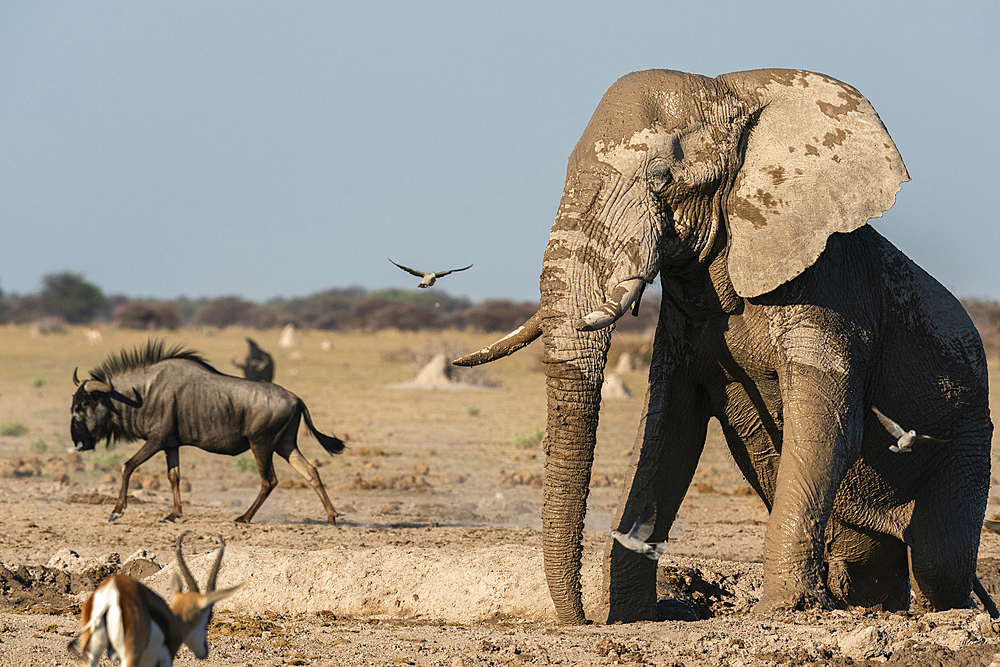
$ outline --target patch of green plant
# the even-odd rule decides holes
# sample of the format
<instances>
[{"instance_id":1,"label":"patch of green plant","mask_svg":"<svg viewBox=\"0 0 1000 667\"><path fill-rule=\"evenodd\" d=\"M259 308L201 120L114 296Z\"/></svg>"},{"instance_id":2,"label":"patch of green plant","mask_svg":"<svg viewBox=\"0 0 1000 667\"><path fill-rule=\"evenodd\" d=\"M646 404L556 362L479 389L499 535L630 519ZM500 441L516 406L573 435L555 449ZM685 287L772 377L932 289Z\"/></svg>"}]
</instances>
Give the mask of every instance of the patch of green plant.
<instances>
[{"instance_id":1,"label":"patch of green plant","mask_svg":"<svg viewBox=\"0 0 1000 667\"><path fill-rule=\"evenodd\" d=\"M257 471L257 465L255 459L249 455L242 455L235 458L233 463L238 470L246 472L253 472Z\"/></svg>"},{"instance_id":2,"label":"patch of green plant","mask_svg":"<svg viewBox=\"0 0 1000 667\"><path fill-rule=\"evenodd\" d=\"M48 449L46 442L41 438L37 438L29 445L32 451L40 454L45 453Z\"/></svg>"},{"instance_id":3,"label":"patch of green plant","mask_svg":"<svg viewBox=\"0 0 1000 667\"><path fill-rule=\"evenodd\" d=\"M513 437L512 442L513 447L519 449L529 449L537 447L541 444L545 434L545 430L540 427L529 433L518 434Z\"/></svg>"},{"instance_id":4,"label":"patch of green plant","mask_svg":"<svg viewBox=\"0 0 1000 667\"><path fill-rule=\"evenodd\" d=\"M470 416L478 416L480 413L480 409L475 406L467 406L465 409L466 414Z\"/></svg>"},{"instance_id":5,"label":"patch of green plant","mask_svg":"<svg viewBox=\"0 0 1000 667\"><path fill-rule=\"evenodd\" d=\"M27 427L20 421L15 419L11 419L0 422L0 436L5 436L14 437L26 434L28 431Z\"/></svg>"},{"instance_id":6,"label":"patch of green plant","mask_svg":"<svg viewBox=\"0 0 1000 667\"><path fill-rule=\"evenodd\" d=\"M31 385L36 388L39 388L45 385L45 379L40 376L36 374L31 377L30 380Z\"/></svg>"},{"instance_id":7,"label":"patch of green plant","mask_svg":"<svg viewBox=\"0 0 1000 667\"><path fill-rule=\"evenodd\" d=\"M105 453L96 454L93 458L94 463L100 468L104 470L112 470L118 468L122 458L119 454L111 452L103 452Z\"/></svg>"}]
</instances>

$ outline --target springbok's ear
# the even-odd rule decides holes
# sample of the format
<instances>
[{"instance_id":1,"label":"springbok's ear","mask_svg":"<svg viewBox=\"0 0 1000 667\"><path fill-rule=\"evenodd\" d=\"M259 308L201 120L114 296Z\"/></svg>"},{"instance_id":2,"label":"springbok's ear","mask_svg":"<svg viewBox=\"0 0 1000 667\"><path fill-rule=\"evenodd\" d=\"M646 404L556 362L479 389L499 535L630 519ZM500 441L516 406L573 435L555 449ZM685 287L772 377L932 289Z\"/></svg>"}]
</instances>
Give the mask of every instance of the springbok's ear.
<instances>
[{"instance_id":1,"label":"springbok's ear","mask_svg":"<svg viewBox=\"0 0 1000 667\"><path fill-rule=\"evenodd\" d=\"M720 76L759 114L746 130L743 164L729 198L727 211L730 237L728 266L733 286L741 297L759 296L796 277L817 260L832 233L853 231L891 207L902 182L910 180L897 149L871 104L853 87L821 74L792 70L757 70Z\"/></svg>"},{"instance_id":2,"label":"springbok's ear","mask_svg":"<svg viewBox=\"0 0 1000 667\"><path fill-rule=\"evenodd\" d=\"M226 589L207 592L202 595L202 603L201 605L203 608L208 607L236 593L246 582L245 581Z\"/></svg>"}]
</instances>

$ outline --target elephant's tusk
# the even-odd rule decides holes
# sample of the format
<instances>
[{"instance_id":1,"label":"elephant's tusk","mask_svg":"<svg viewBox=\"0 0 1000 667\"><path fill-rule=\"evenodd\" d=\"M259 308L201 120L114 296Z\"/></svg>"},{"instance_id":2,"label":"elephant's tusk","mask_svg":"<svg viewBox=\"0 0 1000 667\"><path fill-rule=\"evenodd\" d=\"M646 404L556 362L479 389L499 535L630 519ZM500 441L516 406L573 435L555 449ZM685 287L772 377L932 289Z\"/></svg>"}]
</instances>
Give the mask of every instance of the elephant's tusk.
<instances>
[{"instance_id":1,"label":"elephant's tusk","mask_svg":"<svg viewBox=\"0 0 1000 667\"><path fill-rule=\"evenodd\" d=\"M612 292L611 298L598 309L583 317L576 325L576 329L580 331L592 331L604 328L612 324L626 312L633 303L637 304L645 289L646 281L641 278L634 278L618 284Z\"/></svg>"},{"instance_id":2,"label":"elephant's tusk","mask_svg":"<svg viewBox=\"0 0 1000 667\"><path fill-rule=\"evenodd\" d=\"M473 366L493 361L511 354L526 346L541 335L541 320L537 310L523 325L487 347L453 361L453 365L464 366Z\"/></svg>"}]
</instances>

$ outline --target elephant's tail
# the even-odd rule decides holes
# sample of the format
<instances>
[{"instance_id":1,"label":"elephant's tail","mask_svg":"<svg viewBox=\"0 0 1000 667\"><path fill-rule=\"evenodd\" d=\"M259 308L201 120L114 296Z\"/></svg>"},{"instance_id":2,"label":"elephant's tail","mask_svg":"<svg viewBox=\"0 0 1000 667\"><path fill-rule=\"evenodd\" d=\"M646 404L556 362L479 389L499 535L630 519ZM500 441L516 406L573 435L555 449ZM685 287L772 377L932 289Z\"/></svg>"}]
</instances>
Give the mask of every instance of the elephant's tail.
<instances>
[{"instance_id":1,"label":"elephant's tail","mask_svg":"<svg viewBox=\"0 0 1000 667\"><path fill-rule=\"evenodd\" d=\"M987 613L994 619L1000 618L1000 612L990 596L981 583L978 576L974 575L973 580L973 590L979 599Z\"/></svg>"}]
</instances>

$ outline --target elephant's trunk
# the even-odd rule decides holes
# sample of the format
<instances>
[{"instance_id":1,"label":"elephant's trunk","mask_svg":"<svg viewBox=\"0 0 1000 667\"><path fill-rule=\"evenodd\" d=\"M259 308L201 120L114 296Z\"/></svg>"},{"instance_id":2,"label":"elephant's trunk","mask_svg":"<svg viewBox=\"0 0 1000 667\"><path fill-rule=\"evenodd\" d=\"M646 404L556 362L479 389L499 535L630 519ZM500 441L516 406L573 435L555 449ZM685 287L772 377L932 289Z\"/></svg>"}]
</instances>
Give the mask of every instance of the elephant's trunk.
<instances>
[{"instance_id":1,"label":"elephant's trunk","mask_svg":"<svg viewBox=\"0 0 1000 667\"><path fill-rule=\"evenodd\" d=\"M585 622L581 594L582 537L596 437L602 378L585 377L570 363L548 363L547 368L547 397L548 415L545 446L546 453L544 495L542 514L544 538L543 542L546 578L560 623L577 624ZM595 345L586 363L603 369L603 362L606 357L607 345Z\"/></svg>"},{"instance_id":2,"label":"elephant's trunk","mask_svg":"<svg viewBox=\"0 0 1000 667\"><path fill-rule=\"evenodd\" d=\"M548 412L545 445L546 454L544 496L542 512L545 568L547 580L560 622L570 624L586 622L582 605L580 572L582 552L582 538L597 429L604 370L610 341L610 329L579 331L577 325L583 317L599 309L607 298L602 288L603 278L594 271L595 263L580 259L588 251L573 244L585 235L580 231L581 209L596 199L594 192L584 196L567 188L554 225L543 263L540 314L542 324Z\"/></svg>"}]
</instances>

